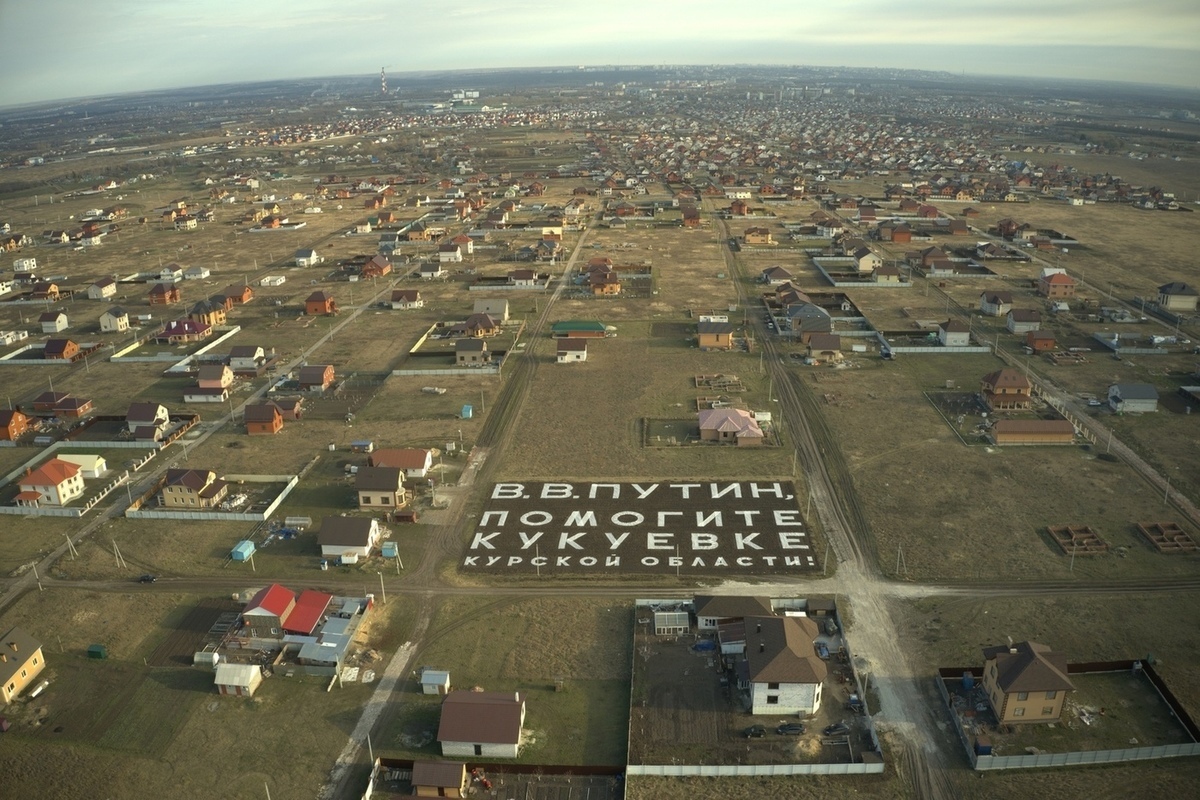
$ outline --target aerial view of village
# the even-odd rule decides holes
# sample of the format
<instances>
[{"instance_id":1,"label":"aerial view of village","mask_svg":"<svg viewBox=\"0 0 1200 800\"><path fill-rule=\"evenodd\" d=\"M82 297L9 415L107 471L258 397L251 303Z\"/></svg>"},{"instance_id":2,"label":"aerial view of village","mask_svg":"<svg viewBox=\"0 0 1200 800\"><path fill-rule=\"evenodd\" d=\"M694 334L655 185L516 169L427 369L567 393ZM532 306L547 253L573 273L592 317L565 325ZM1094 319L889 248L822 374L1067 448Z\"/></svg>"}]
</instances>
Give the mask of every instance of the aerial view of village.
<instances>
[{"instance_id":1,"label":"aerial view of village","mask_svg":"<svg viewBox=\"0 0 1200 800\"><path fill-rule=\"evenodd\" d=\"M175 8L66 23L89 59L45 67L34 32L0 62L0 410L0 797L400 798L409 796L543 800L850 798L1186 797L1200 777L1200 131L1200 6L1146 23L1105 7L1082 28L1132 40L1097 57L1031 54L1044 39L962 62L960 46L903 60L880 39L875 56L720 49L718 29L675 37L711 48L649 50L669 16L655 8L627 47L538 51L537 2L488 12L454 1L444 10L491 59L354 40L405 14L354 3L297 2L294 20L266 23L267 49L293 41L297 59L257 69L239 63L245 30L217 21L196 22L195 45ZM0 27L33 31L46 10L0 6ZM702 2L696 15L738 39L750 29ZM547 30L589 41L562 9L546 11ZM800 10L764 0L759 26ZM1137 37L1163 36L1170 67Z\"/></svg>"}]
</instances>

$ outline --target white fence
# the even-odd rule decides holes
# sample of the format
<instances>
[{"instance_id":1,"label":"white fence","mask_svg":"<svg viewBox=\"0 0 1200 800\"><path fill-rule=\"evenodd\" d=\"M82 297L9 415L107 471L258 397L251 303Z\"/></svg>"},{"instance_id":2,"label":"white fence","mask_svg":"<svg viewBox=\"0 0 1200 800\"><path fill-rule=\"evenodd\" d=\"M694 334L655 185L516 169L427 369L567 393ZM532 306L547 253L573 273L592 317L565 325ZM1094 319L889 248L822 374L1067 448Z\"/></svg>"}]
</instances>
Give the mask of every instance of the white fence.
<instances>
[{"instance_id":1,"label":"white fence","mask_svg":"<svg viewBox=\"0 0 1200 800\"><path fill-rule=\"evenodd\" d=\"M1043 753L1035 755L995 756L974 755L975 769L980 771L991 770L1101 764L1200 755L1200 743L1192 742L1148 747L1134 747L1110 750L1078 751L1063 753Z\"/></svg>"},{"instance_id":2,"label":"white fence","mask_svg":"<svg viewBox=\"0 0 1200 800\"><path fill-rule=\"evenodd\" d=\"M241 480L246 482L271 483L287 480L285 487L262 512L229 512L216 510L198 511L174 510L170 511L158 510L126 509L125 516L132 519L169 519L176 520L209 521L215 520L243 522L260 522L268 519L286 498L299 482L299 476L227 475L226 480Z\"/></svg>"},{"instance_id":3,"label":"white fence","mask_svg":"<svg viewBox=\"0 0 1200 800\"><path fill-rule=\"evenodd\" d=\"M836 763L733 765L629 765L626 769L627 775L673 777L694 776L731 777L809 775L844 775L883 774L885 765L882 761L867 763Z\"/></svg>"}]
</instances>

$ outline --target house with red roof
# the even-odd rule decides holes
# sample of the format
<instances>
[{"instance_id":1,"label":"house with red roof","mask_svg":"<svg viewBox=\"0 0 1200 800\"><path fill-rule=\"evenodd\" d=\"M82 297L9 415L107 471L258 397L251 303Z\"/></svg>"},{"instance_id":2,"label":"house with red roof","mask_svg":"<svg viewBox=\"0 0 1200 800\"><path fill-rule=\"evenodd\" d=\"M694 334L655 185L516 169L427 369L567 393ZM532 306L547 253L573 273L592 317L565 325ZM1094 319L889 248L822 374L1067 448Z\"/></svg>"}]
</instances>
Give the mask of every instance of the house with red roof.
<instances>
[{"instance_id":1,"label":"house with red roof","mask_svg":"<svg viewBox=\"0 0 1200 800\"><path fill-rule=\"evenodd\" d=\"M242 635L254 638L269 638L282 639L284 624L296 604L296 594L280 584L273 584L257 592L242 612Z\"/></svg>"},{"instance_id":2,"label":"house with red roof","mask_svg":"<svg viewBox=\"0 0 1200 800\"><path fill-rule=\"evenodd\" d=\"M37 469L29 473L18 481L19 491L15 498L16 505L36 508L42 505L55 506L64 506L84 494L84 483L79 465L57 458L52 458Z\"/></svg>"},{"instance_id":3,"label":"house with red roof","mask_svg":"<svg viewBox=\"0 0 1200 800\"><path fill-rule=\"evenodd\" d=\"M432 450L417 448L406 449L396 448L394 449L376 449L368 458L369 465L373 467L391 467L401 469L407 478L425 478L432 465Z\"/></svg>"}]
</instances>

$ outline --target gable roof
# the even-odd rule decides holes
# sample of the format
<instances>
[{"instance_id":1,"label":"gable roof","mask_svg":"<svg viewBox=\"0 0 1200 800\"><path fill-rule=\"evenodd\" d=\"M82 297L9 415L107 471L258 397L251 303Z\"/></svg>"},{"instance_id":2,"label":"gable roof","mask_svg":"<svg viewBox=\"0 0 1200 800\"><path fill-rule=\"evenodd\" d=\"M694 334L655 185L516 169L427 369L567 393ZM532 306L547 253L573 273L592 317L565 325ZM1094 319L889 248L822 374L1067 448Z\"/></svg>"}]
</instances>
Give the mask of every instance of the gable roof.
<instances>
[{"instance_id":1,"label":"gable roof","mask_svg":"<svg viewBox=\"0 0 1200 800\"><path fill-rule=\"evenodd\" d=\"M403 471L396 467L372 466L360 467L356 475L354 487L357 492L366 490L395 492L403 485Z\"/></svg>"},{"instance_id":2,"label":"gable roof","mask_svg":"<svg viewBox=\"0 0 1200 800\"><path fill-rule=\"evenodd\" d=\"M437 738L441 742L465 742L495 744L519 744L523 707L526 699L520 693L498 692L477 692L457 690L449 692L443 702Z\"/></svg>"},{"instance_id":3,"label":"gable roof","mask_svg":"<svg viewBox=\"0 0 1200 800\"><path fill-rule=\"evenodd\" d=\"M1162 285L1158 289L1159 293L1164 295L1183 296L1197 296L1200 292L1188 284L1183 282L1176 281Z\"/></svg>"},{"instance_id":4,"label":"gable roof","mask_svg":"<svg viewBox=\"0 0 1200 800\"><path fill-rule=\"evenodd\" d=\"M294 604L296 597L295 593L279 584L273 584L257 592L243 610L243 616L250 614L255 615L269 614L283 619Z\"/></svg>"},{"instance_id":5,"label":"gable roof","mask_svg":"<svg viewBox=\"0 0 1200 800\"><path fill-rule=\"evenodd\" d=\"M387 448L375 450L369 457L369 464L373 467L391 467L404 470L423 469L428 467L431 463L431 452L426 449L410 449Z\"/></svg>"},{"instance_id":6,"label":"gable roof","mask_svg":"<svg viewBox=\"0 0 1200 800\"><path fill-rule=\"evenodd\" d=\"M693 604L697 617L716 618L743 618L747 616L756 616L773 614L773 610L768 598L760 596L698 596L694 597Z\"/></svg>"},{"instance_id":7,"label":"gable roof","mask_svg":"<svg viewBox=\"0 0 1200 800\"><path fill-rule=\"evenodd\" d=\"M371 533L375 526L375 519L363 517L338 517L323 517L318 536L318 544L336 546L365 546L371 543Z\"/></svg>"},{"instance_id":8,"label":"gable roof","mask_svg":"<svg viewBox=\"0 0 1200 800\"><path fill-rule=\"evenodd\" d=\"M1031 390L1032 385L1028 378L1016 369L1010 368L1003 368L987 375L982 379L983 383L996 389L1016 389Z\"/></svg>"},{"instance_id":9,"label":"gable roof","mask_svg":"<svg viewBox=\"0 0 1200 800\"><path fill-rule=\"evenodd\" d=\"M0 684L6 684L26 665L30 656L38 651L43 645L19 627L12 627L0 639L0 650L7 658L0 662Z\"/></svg>"},{"instance_id":10,"label":"gable roof","mask_svg":"<svg viewBox=\"0 0 1200 800\"><path fill-rule=\"evenodd\" d=\"M1053 653L1048 646L1029 641L1024 641L1011 646L1002 645L984 648L983 653L986 663L995 660L997 669L996 684L1004 693L1038 691L1069 691L1075 688L1067 675L1068 670L1066 655Z\"/></svg>"}]
</instances>

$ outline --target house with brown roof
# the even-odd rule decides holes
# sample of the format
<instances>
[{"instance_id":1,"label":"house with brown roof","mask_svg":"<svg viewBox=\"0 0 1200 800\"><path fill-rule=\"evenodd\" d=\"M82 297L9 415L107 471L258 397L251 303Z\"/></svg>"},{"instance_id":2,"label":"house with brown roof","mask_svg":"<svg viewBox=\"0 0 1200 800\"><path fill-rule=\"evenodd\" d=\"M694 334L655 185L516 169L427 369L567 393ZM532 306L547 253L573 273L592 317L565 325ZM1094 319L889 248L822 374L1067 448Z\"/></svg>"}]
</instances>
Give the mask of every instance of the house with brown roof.
<instances>
[{"instance_id":1,"label":"house with brown roof","mask_svg":"<svg viewBox=\"0 0 1200 800\"><path fill-rule=\"evenodd\" d=\"M770 600L762 596L742 596L728 595L706 596L696 595L693 600L693 607L697 622L697 626L700 631L715 631L722 625L755 616L769 616L774 613Z\"/></svg>"},{"instance_id":2,"label":"house with brown roof","mask_svg":"<svg viewBox=\"0 0 1200 800\"><path fill-rule=\"evenodd\" d=\"M793 276L790 272L780 265L775 265L762 270L760 274L760 281L769 285L779 285L791 281Z\"/></svg>"},{"instance_id":3,"label":"house with brown roof","mask_svg":"<svg viewBox=\"0 0 1200 800\"><path fill-rule=\"evenodd\" d=\"M41 300L58 301L61 296L60 288L56 283L48 281L38 281L33 284L30 295L32 299ZM15 272L14 278L18 277Z\"/></svg>"},{"instance_id":4,"label":"house with brown roof","mask_svg":"<svg viewBox=\"0 0 1200 800\"><path fill-rule=\"evenodd\" d=\"M1011 292L1001 291L983 291L979 297L979 311L987 316L1000 317L1005 316L1012 309L1013 297Z\"/></svg>"},{"instance_id":5,"label":"house with brown roof","mask_svg":"<svg viewBox=\"0 0 1200 800\"><path fill-rule=\"evenodd\" d=\"M432 451L421 448L381 448L373 451L368 457L368 464L373 467L388 467L401 469L407 478L425 478L432 466Z\"/></svg>"},{"instance_id":6,"label":"house with brown roof","mask_svg":"<svg viewBox=\"0 0 1200 800\"><path fill-rule=\"evenodd\" d=\"M422 308L424 303L419 290L411 289L398 289L392 291L391 300L391 308L394 310L404 310Z\"/></svg>"},{"instance_id":7,"label":"house with brown roof","mask_svg":"<svg viewBox=\"0 0 1200 800\"><path fill-rule=\"evenodd\" d=\"M10 410L0 410L0 440L9 441L15 441L29 429L33 423L33 419L17 409Z\"/></svg>"},{"instance_id":8,"label":"house with brown roof","mask_svg":"<svg viewBox=\"0 0 1200 800\"><path fill-rule=\"evenodd\" d=\"M743 236L743 240L746 245L767 245L774 244L773 236L771 232L767 227L755 226L745 229Z\"/></svg>"},{"instance_id":9,"label":"house with brown roof","mask_svg":"<svg viewBox=\"0 0 1200 800\"><path fill-rule=\"evenodd\" d=\"M837 363L843 361L843 354L841 350L841 338L839 334L825 333L812 333L809 338L807 344L807 355L812 358Z\"/></svg>"},{"instance_id":10,"label":"house with brown roof","mask_svg":"<svg viewBox=\"0 0 1200 800\"><path fill-rule=\"evenodd\" d=\"M970 327L959 319L951 319L939 324L938 329L938 339L941 345L947 347L965 347L970 345Z\"/></svg>"},{"instance_id":11,"label":"house with brown roof","mask_svg":"<svg viewBox=\"0 0 1200 800\"><path fill-rule=\"evenodd\" d=\"M169 413L164 405L152 402L134 402L129 406L126 416L127 429L138 439L144 439L149 438L157 441L170 424Z\"/></svg>"},{"instance_id":12,"label":"house with brown roof","mask_svg":"<svg viewBox=\"0 0 1200 800\"><path fill-rule=\"evenodd\" d=\"M307 365L301 366L298 372L298 382L301 389L307 391L324 391L333 385L336 376L334 365Z\"/></svg>"},{"instance_id":13,"label":"house with brown roof","mask_svg":"<svg viewBox=\"0 0 1200 800\"><path fill-rule=\"evenodd\" d=\"M1053 300L1064 300L1075 297L1077 282L1064 271L1054 268L1045 268L1038 280L1038 293L1044 297Z\"/></svg>"},{"instance_id":14,"label":"house with brown roof","mask_svg":"<svg viewBox=\"0 0 1200 800\"><path fill-rule=\"evenodd\" d=\"M283 426L283 416L278 406L270 402L248 404L244 410L243 419L247 435L270 435L279 432Z\"/></svg>"},{"instance_id":15,"label":"house with brown roof","mask_svg":"<svg viewBox=\"0 0 1200 800\"><path fill-rule=\"evenodd\" d=\"M231 348L228 357L229 366L236 372L256 372L263 366L267 359L267 354L262 346L252 345L236 345Z\"/></svg>"},{"instance_id":16,"label":"house with brown roof","mask_svg":"<svg viewBox=\"0 0 1200 800\"><path fill-rule=\"evenodd\" d=\"M99 322L101 332L121 333L129 329L130 322L128 313L122 308L118 306L114 306L107 309L100 315Z\"/></svg>"},{"instance_id":17,"label":"house with brown roof","mask_svg":"<svg viewBox=\"0 0 1200 800\"><path fill-rule=\"evenodd\" d=\"M150 290L148 294L148 301L150 305L168 305L181 301L181 290L173 284L165 283L157 283Z\"/></svg>"},{"instance_id":18,"label":"house with brown roof","mask_svg":"<svg viewBox=\"0 0 1200 800\"><path fill-rule=\"evenodd\" d=\"M736 665L739 687L750 689L751 714L812 715L818 711L822 700L822 686L828 672L827 664L817 654L815 644L820 632L816 622L809 617L751 616L743 620L740 635L743 651ZM722 650L726 652L727 636L722 631ZM735 643L731 642L733 653L737 655Z\"/></svg>"},{"instance_id":19,"label":"house with brown roof","mask_svg":"<svg viewBox=\"0 0 1200 800\"><path fill-rule=\"evenodd\" d=\"M328 558L347 558L351 559L364 558L369 556L381 537L382 530L378 520L366 517L352 517L334 516L323 518L317 537L317 542L321 549L321 556Z\"/></svg>"},{"instance_id":20,"label":"house with brown roof","mask_svg":"<svg viewBox=\"0 0 1200 800\"><path fill-rule=\"evenodd\" d=\"M305 302L305 310L307 315L312 316L324 316L333 315L338 312L338 306L333 296L322 290L317 290L308 296Z\"/></svg>"},{"instance_id":21,"label":"house with brown roof","mask_svg":"<svg viewBox=\"0 0 1200 800\"><path fill-rule=\"evenodd\" d=\"M154 336L155 342L165 342L171 344L177 344L201 341L212 334L212 326L201 322L185 318L168 323L163 329Z\"/></svg>"},{"instance_id":22,"label":"house with brown roof","mask_svg":"<svg viewBox=\"0 0 1200 800\"><path fill-rule=\"evenodd\" d=\"M165 482L159 496L160 505L167 508L180 509L199 509L216 507L224 500L228 493L228 483L218 477L214 471L205 469L180 469L172 468L167 470Z\"/></svg>"},{"instance_id":23,"label":"house with brown roof","mask_svg":"<svg viewBox=\"0 0 1200 800\"><path fill-rule=\"evenodd\" d=\"M46 342L43 348L43 358L49 360L73 360L80 352L80 348L78 344L69 338L50 338Z\"/></svg>"},{"instance_id":24,"label":"house with brown roof","mask_svg":"<svg viewBox=\"0 0 1200 800\"><path fill-rule=\"evenodd\" d=\"M1007 313L1006 328L1010 333L1023 334L1039 330L1041 322L1041 313L1034 309L1012 309Z\"/></svg>"},{"instance_id":25,"label":"house with brown roof","mask_svg":"<svg viewBox=\"0 0 1200 800\"><path fill-rule=\"evenodd\" d=\"M1035 330L1027 333L1025 339L1025 346L1033 350L1033 354L1038 354L1051 351L1055 349L1057 345L1055 334L1053 332L1044 330Z\"/></svg>"},{"instance_id":26,"label":"house with brown roof","mask_svg":"<svg viewBox=\"0 0 1200 800\"><path fill-rule=\"evenodd\" d=\"M18 493L15 498L16 505L21 506L37 507L42 505L53 506L64 506L84 494L84 483L80 466L59 458L52 458L18 480Z\"/></svg>"},{"instance_id":27,"label":"house with brown roof","mask_svg":"<svg viewBox=\"0 0 1200 800\"><path fill-rule=\"evenodd\" d=\"M731 444L741 447L762 445L764 440L763 431L751 413L743 409L725 408L701 410L698 415L701 441L713 442L721 444Z\"/></svg>"},{"instance_id":28,"label":"house with brown roof","mask_svg":"<svg viewBox=\"0 0 1200 800\"><path fill-rule=\"evenodd\" d=\"M359 511L384 510L389 511L402 506L407 502L407 492L403 484L404 472L397 467L365 466L359 468L356 474L354 487L357 497Z\"/></svg>"},{"instance_id":29,"label":"house with brown roof","mask_svg":"<svg viewBox=\"0 0 1200 800\"><path fill-rule=\"evenodd\" d=\"M556 340L556 363L578 363L587 361L587 343L586 339L576 339L564 338Z\"/></svg>"},{"instance_id":30,"label":"house with brown roof","mask_svg":"<svg viewBox=\"0 0 1200 800\"><path fill-rule=\"evenodd\" d=\"M460 339L455 342L455 360L457 365L476 366L483 366L490 363L491 358L486 341L479 339Z\"/></svg>"},{"instance_id":31,"label":"house with brown roof","mask_svg":"<svg viewBox=\"0 0 1200 800\"><path fill-rule=\"evenodd\" d=\"M448 693L443 701L437 737L443 756L460 756L482 758L516 758L519 753L522 729L526 712L525 697L518 692L482 692L455 690Z\"/></svg>"},{"instance_id":32,"label":"house with brown roof","mask_svg":"<svg viewBox=\"0 0 1200 800\"><path fill-rule=\"evenodd\" d=\"M43 333L57 333L66 329L69 325L69 321L67 315L61 310L50 311L40 314L38 319Z\"/></svg>"},{"instance_id":33,"label":"house with brown roof","mask_svg":"<svg viewBox=\"0 0 1200 800\"><path fill-rule=\"evenodd\" d=\"M22 691L34 683L45 667L45 660L41 643L19 627L12 627L0 639L0 704L7 705L17 698Z\"/></svg>"},{"instance_id":34,"label":"house with brown roof","mask_svg":"<svg viewBox=\"0 0 1200 800\"><path fill-rule=\"evenodd\" d=\"M1069 677L1066 656L1052 652L1050 647L1030 641L1015 644L987 647L983 649L984 667L982 686L999 724L1012 724L1056 722L1060 719L1066 695L1075 688Z\"/></svg>"},{"instance_id":35,"label":"house with brown roof","mask_svg":"<svg viewBox=\"0 0 1200 800\"><path fill-rule=\"evenodd\" d=\"M1057 444L1068 445L1073 443L1075 432L1073 424L1067 419L1002 419L994 422L988 433L995 445L1048 445Z\"/></svg>"},{"instance_id":36,"label":"house with brown roof","mask_svg":"<svg viewBox=\"0 0 1200 800\"><path fill-rule=\"evenodd\" d=\"M89 299L96 300L104 300L115 296L117 289L117 282L112 278L103 278L90 285L87 290L87 295Z\"/></svg>"},{"instance_id":37,"label":"house with brown roof","mask_svg":"<svg viewBox=\"0 0 1200 800\"><path fill-rule=\"evenodd\" d=\"M1003 368L982 377L980 395L988 409L992 411L1027 410L1032 406L1032 385L1028 378L1018 370L1011 368Z\"/></svg>"}]
</instances>

